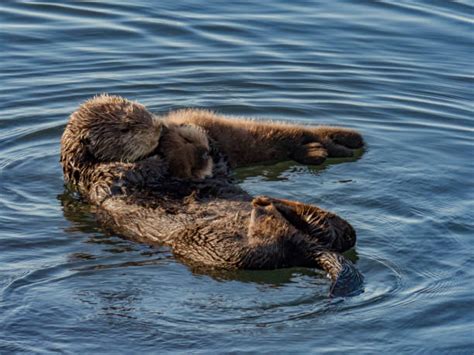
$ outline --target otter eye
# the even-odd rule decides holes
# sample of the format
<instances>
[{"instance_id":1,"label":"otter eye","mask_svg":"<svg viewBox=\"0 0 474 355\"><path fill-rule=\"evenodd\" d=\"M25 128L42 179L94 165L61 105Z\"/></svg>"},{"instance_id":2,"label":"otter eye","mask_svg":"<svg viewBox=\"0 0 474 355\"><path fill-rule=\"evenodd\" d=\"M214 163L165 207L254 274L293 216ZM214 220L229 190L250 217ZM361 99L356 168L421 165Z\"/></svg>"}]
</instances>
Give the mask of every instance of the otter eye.
<instances>
[{"instance_id":1,"label":"otter eye","mask_svg":"<svg viewBox=\"0 0 474 355\"><path fill-rule=\"evenodd\" d=\"M203 160L207 160L209 157L209 151L208 153L207 151L203 153L201 157Z\"/></svg>"},{"instance_id":2,"label":"otter eye","mask_svg":"<svg viewBox=\"0 0 474 355\"><path fill-rule=\"evenodd\" d=\"M120 132L123 133L127 133L131 130L130 129L129 127L124 127L120 129Z\"/></svg>"}]
</instances>

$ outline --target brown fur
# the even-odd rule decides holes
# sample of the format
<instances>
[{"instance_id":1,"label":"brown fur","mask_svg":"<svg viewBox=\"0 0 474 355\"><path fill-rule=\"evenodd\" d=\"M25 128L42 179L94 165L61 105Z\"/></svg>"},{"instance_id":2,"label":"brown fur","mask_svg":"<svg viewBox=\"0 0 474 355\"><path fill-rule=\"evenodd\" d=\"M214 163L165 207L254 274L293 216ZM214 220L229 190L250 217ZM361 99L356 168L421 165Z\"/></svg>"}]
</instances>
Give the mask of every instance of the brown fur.
<instances>
[{"instance_id":1,"label":"brown fur","mask_svg":"<svg viewBox=\"0 0 474 355\"><path fill-rule=\"evenodd\" d=\"M345 295L361 289L362 277L355 267L339 253L355 245L355 232L347 222L335 215L313 206L290 201L261 197L254 200L237 185L231 183L222 176L196 181L175 180L169 173L170 164L166 161L175 149L181 150L184 139L186 148L209 148L199 128L168 121L164 130L159 121L151 120L143 106L115 97L101 96L88 101L72 114L61 141L61 161L66 182L78 187L81 194L96 206L97 215L103 225L128 238L143 242L169 245L176 255L191 264L215 268L238 269L264 269L293 266L315 266L326 270L334 282L330 293ZM204 160L191 149L173 158L202 170ZM123 137L120 130L126 123L133 135ZM157 139L163 129L163 137L157 150ZM158 151L164 154L164 160L154 153ZM136 153L131 147L138 145ZM267 127L261 131L269 134Z\"/></svg>"},{"instance_id":2,"label":"brown fur","mask_svg":"<svg viewBox=\"0 0 474 355\"><path fill-rule=\"evenodd\" d=\"M320 164L328 157L349 157L353 155L353 149L361 148L364 143L360 134L353 130L336 127L322 126L316 127L265 121L258 121L243 119L229 118L207 110L195 109L186 109L172 112L162 118L167 124L192 124L197 125L205 129L211 138L217 142L220 150L228 156L231 166L235 167L267 161L278 161L292 159L304 164Z\"/></svg>"},{"instance_id":3,"label":"brown fur","mask_svg":"<svg viewBox=\"0 0 474 355\"><path fill-rule=\"evenodd\" d=\"M224 186L210 194L205 187L213 188L214 181L206 181L199 185L181 187L181 193L177 193L174 187L170 188L163 186L159 192L143 191L124 197L116 197L105 200L98 210L99 219L103 225L117 233L133 240L146 243L170 246L177 257L195 267L230 269L270 269L295 266L317 267L325 270L333 281L331 295L346 295L359 290L363 279L353 264L340 254L354 246L356 239L355 231L346 221L331 213L310 205L265 197L256 198L250 204L250 197L236 186Z\"/></svg>"},{"instance_id":4,"label":"brown fur","mask_svg":"<svg viewBox=\"0 0 474 355\"><path fill-rule=\"evenodd\" d=\"M155 119L151 113L142 105L117 96L111 96L104 94L95 97L85 102L72 114L61 138L61 154L60 161L62 165L65 182L77 188L87 198L94 202L101 199L110 194L112 189L119 190L126 186L125 181L134 181L137 186L156 178L157 173L161 178L165 164L161 160L154 158L144 162L136 162L141 158L153 152L158 145L162 129L163 123Z\"/></svg>"},{"instance_id":5,"label":"brown fur","mask_svg":"<svg viewBox=\"0 0 474 355\"><path fill-rule=\"evenodd\" d=\"M113 190L124 193L126 188L138 188L148 185L152 185L166 173L172 177L201 179L212 174L213 164L207 135L201 127L184 124L180 125L170 124L166 126L161 120L157 119L142 105L117 96L103 94L86 101L71 115L61 140L61 156L60 161L63 167L65 182L78 188L83 195L93 202L101 200ZM140 160L158 150L162 153L163 159L157 156Z\"/></svg>"},{"instance_id":6,"label":"brown fur","mask_svg":"<svg viewBox=\"0 0 474 355\"><path fill-rule=\"evenodd\" d=\"M189 178L201 179L212 176L213 168L213 161L211 155L211 147L206 133L201 127L193 125L180 125L170 124L166 126L165 131L161 140L159 150L167 161L170 175L184 179L191 179Z\"/></svg>"}]
</instances>

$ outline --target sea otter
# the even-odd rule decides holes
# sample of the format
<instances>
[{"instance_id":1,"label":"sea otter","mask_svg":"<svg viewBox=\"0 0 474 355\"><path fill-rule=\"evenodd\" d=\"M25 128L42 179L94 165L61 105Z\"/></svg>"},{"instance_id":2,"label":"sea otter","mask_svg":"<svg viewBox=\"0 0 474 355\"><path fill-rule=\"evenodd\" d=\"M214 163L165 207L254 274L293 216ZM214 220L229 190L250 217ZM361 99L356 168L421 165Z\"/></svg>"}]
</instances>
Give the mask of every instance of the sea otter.
<instances>
[{"instance_id":1,"label":"sea otter","mask_svg":"<svg viewBox=\"0 0 474 355\"><path fill-rule=\"evenodd\" d=\"M361 290L363 278L351 262L340 254L354 246L356 240L355 231L344 219L311 205L267 197L252 198L237 185L228 181L225 174L203 179L178 179L173 174L173 167L186 166L184 175L207 175L209 171L208 159L213 158L213 170L222 163L216 159L220 153L213 152L202 129L189 124L194 122L168 122L155 118L141 105L118 97L102 95L86 102L70 118L61 141L61 161L66 182L79 189L82 196L95 205L99 221L119 235L141 242L169 245L176 256L195 266L231 269L269 269L293 266L314 266L325 270L333 281L331 295L348 295ZM235 166L241 164L241 160L235 160L231 154L230 165ZM302 127L298 139L305 136L310 129ZM171 154L175 150L185 149L181 155ZM296 132L298 126L291 126L291 132ZM255 130L249 132L255 138ZM309 144L301 140L299 144Z\"/></svg>"}]
</instances>

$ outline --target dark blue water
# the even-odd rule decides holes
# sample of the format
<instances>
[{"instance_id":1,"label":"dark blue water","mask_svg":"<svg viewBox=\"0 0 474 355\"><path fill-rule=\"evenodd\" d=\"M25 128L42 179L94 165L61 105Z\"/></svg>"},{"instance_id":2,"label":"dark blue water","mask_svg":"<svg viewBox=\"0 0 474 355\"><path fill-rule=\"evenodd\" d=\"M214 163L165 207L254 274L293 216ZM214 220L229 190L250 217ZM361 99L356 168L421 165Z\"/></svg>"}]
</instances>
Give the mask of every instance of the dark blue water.
<instances>
[{"instance_id":1,"label":"dark blue water","mask_svg":"<svg viewBox=\"0 0 474 355\"><path fill-rule=\"evenodd\" d=\"M1 0L0 8L0 353L23 352L105 353L174 352L329 352L392 353L433 352L472 353L474 349L474 190L473 181L474 3L470 1L181 1L25 1ZM69 114L85 99L99 92L119 94L140 101L159 114L180 107L207 107L229 114L316 124L325 123L354 127L364 134L368 147L361 159L316 169L289 162L240 171L243 186L254 194L267 194L317 204L348 219L358 231L358 246L349 254L366 277L365 293L349 299L327 299L329 281L317 270L301 268L272 271L196 274L173 258L167 249L153 249L104 233L87 207L65 193L59 161L59 139Z\"/></svg>"}]
</instances>

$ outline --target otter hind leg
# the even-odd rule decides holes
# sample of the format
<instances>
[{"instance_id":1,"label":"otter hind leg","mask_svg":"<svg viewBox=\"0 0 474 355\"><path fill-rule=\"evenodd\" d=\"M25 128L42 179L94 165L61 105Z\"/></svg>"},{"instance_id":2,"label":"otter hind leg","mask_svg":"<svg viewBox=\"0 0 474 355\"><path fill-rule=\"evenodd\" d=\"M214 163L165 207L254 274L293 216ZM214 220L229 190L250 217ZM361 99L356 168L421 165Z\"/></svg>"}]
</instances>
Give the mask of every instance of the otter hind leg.
<instances>
[{"instance_id":1,"label":"otter hind leg","mask_svg":"<svg viewBox=\"0 0 474 355\"><path fill-rule=\"evenodd\" d=\"M267 243L267 251L270 244L278 241L273 238L268 239L268 235L279 236L291 239L293 243L285 244L285 248L292 247L292 250L284 250L291 256L291 260L285 260L284 263L290 265L316 265L327 272L333 282L330 291L330 296L335 297L353 296L362 292L363 277L351 262L339 253L324 249L328 248L345 250L346 246L340 246L342 242L355 240L355 234L349 224L337 216L313 206L291 201L275 199L261 195L252 201L253 208L251 222L249 230L251 236L254 236ZM345 236L348 232L351 236Z\"/></svg>"},{"instance_id":2,"label":"otter hind leg","mask_svg":"<svg viewBox=\"0 0 474 355\"><path fill-rule=\"evenodd\" d=\"M290 223L298 230L310 237L307 241L313 244L317 244L320 248L328 249L339 252L343 252L353 247L356 241L356 232L348 222L334 214L321 209L315 206L292 201L261 196L254 199L254 205L256 200L261 204L273 204L278 211L283 215L286 220Z\"/></svg>"},{"instance_id":3,"label":"otter hind leg","mask_svg":"<svg viewBox=\"0 0 474 355\"><path fill-rule=\"evenodd\" d=\"M353 264L352 262L347 259L342 255L338 253L327 251L322 251L317 254L315 259L317 263L323 270L327 272L332 281L332 284L330 288L330 297L346 297L355 296L363 292L363 287L364 279L362 275Z\"/></svg>"}]
</instances>

